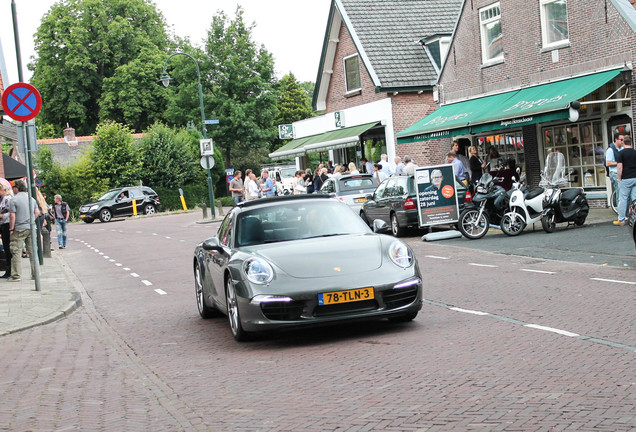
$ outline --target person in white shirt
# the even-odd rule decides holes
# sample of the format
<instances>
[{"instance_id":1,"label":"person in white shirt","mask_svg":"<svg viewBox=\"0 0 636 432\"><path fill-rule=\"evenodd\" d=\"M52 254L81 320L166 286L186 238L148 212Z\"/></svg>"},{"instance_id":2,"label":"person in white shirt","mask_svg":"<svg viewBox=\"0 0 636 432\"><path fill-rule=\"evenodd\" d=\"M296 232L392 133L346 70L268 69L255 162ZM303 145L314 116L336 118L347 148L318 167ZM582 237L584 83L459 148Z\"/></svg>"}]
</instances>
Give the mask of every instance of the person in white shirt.
<instances>
[{"instance_id":1,"label":"person in white shirt","mask_svg":"<svg viewBox=\"0 0 636 432\"><path fill-rule=\"evenodd\" d=\"M255 175L252 171L252 173L250 173L250 181L248 185L248 195L247 199L250 200L254 200L259 198L259 186Z\"/></svg>"},{"instance_id":2,"label":"person in white shirt","mask_svg":"<svg viewBox=\"0 0 636 432\"><path fill-rule=\"evenodd\" d=\"M417 166L414 162L410 156L406 155L405 154L404 159L405 164L404 173L408 175L413 175L415 174L415 170Z\"/></svg>"},{"instance_id":3,"label":"person in white shirt","mask_svg":"<svg viewBox=\"0 0 636 432\"><path fill-rule=\"evenodd\" d=\"M382 166L380 163L376 163L375 165L374 163L374 171L373 176L378 182L378 184L382 183L388 176L385 172L382 171Z\"/></svg>"},{"instance_id":4,"label":"person in white shirt","mask_svg":"<svg viewBox=\"0 0 636 432\"><path fill-rule=\"evenodd\" d=\"M350 162L348 166L349 170L349 174L360 174L360 173L356 166L353 162Z\"/></svg>"},{"instance_id":5,"label":"person in white shirt","mask_svg":"<svg viewBox=\"0 0 636 432\"><path fill-rule=\"evenodd\" d=\"M388 162L388 158L387 154L381 154L381 159L379 163L380 164L382 168L380 169L388 176L389 176L393 174L395 170L395 167L392 167L390 163Z\"/></svg>"},{"instance_id":6,"label":"person in white shirt","mask_svg":"<svg viewBox=\"0 0 636 432\"><path fill-rule=\"evenodd\" d=\"M405 165L402 161L401 157L397 156L396 156L394 160L395 160L395 166L396 166L395 170L395 174L399 175L403 173L404 171Z\"/></svg>"}]
</instances>

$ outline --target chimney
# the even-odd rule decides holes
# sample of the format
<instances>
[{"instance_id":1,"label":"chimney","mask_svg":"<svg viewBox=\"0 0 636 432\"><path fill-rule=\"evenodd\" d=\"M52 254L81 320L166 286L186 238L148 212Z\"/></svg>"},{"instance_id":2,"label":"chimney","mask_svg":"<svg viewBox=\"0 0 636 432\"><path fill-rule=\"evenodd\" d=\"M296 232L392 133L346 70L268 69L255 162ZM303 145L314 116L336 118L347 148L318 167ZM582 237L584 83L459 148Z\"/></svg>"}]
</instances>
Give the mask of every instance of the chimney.
<instances>
[{"instance_id":1,"label":"chimney","mask_svg":"<svg viewBox=\"0 0 636 432\"><path fill-rule=\"evenodd\" d=\"M75 135L75 129L71 127L70 127L67 122L67 126L63 131L64 140L66 141L68 145L77 145L77 139Z\"/></svg>"}]
</instances>

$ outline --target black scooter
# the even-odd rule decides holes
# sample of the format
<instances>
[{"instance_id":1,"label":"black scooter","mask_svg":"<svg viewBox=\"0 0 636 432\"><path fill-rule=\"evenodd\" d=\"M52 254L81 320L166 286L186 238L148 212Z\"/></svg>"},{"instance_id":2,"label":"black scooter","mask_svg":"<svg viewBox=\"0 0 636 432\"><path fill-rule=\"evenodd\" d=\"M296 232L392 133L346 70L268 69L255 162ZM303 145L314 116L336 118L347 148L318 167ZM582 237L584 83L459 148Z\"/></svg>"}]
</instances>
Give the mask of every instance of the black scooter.
<instances>
[{"instance_id":1,"label":"black scooter","mask_svg":"<svg viewBox=\"0 0 636 432\"><path fill-rule=\"evenodd\" d=\"M471 203L466 204L466 208L462 212L459 218L458 228L463 235L469 239L478 239L483 237L488 231L491 223L495 225L499 225L502 217L508 209L510 193L500 186L494 184L501 181L502 177L493 177L486 172L480 179L476 187Z\"/></svg>"},{"instance_id":2,"label":"black scooter","mask_svg":"<svg viewBox=\"0 0 636 432\"><path fill-rule=\"evenodd\" d=\"M565 163L564 157L562 153L556 152L548 154L548 160L546 160L546 166L554 165L556 167L551 180L547 182L545 189L541 222L543 228L545 232L550 233L554 232L557 223L567 222L579 226L583 225L589 213L589 205L587 201L586 196L582 188L574 188L562 190L558 187L563 184L568 182L563 175Z\"/></svg>"}]
</instances>

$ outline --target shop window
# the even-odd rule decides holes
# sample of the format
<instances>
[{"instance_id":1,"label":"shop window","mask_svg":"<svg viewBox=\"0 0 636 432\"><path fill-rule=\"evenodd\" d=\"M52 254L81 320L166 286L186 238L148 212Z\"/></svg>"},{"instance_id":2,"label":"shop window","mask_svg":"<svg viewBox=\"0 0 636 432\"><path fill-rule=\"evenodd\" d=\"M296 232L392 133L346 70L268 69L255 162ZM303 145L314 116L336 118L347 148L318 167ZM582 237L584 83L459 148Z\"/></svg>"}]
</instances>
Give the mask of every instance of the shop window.
<instances>
[{"instance_id":1,"label":"shop window","mask_svg":"<svg viewBox=\"0 0 636 432\"><path fill-rule=\"evenodd\" d=\"M500 4L496 3L479 11L481 35L482 63L485 64L492 63L503 60L503 39L501 21Z\"/></svg>"},{"instance_id":2,"label":"shop window","mask_svg":"<svg viewBox=\"0 0 636 432\"><path fill-rule=\"evenodd\" d=\"M541 8L540 10L541 18L542 40L544 48L567 45L569 39L566 0L541 0Z\"/></svg>"},{"instance_id":3,"label":"shop window","mask_svg":"<svg viewBox=\"0 0 636 432\"><path fill-rule=\"evenodd\" d=\"M344 63L346 82L346 92L348 93L356 91L361 89L361 84L359 64L359 57L357 54L352 56L344 58Z\"/></svg>"},{"instance_id":4,"label":"shop window","mask_svg":"<svg viewBox=\"0 0 636 432\"><path fill-rule=\"evenodd\" d=\"M525 157L523 141L523 136L521 131L517 131L504 134L480 136L476 137L473 144L478 147L480 156L484 161L491 148L496 149L500 159L505 163L511 159L514 159L516 167L520 167L522 171L525 171ZM494 167L488 168L492 171Z\"/></svg>"},{"instance_id":5,"label":"shop window","mask_svg":"<svg viewBox=\"0 0 636 432\"><path fill-rule=\"evenodd\" d=\"M590 121L542 128L543 154L544 160L550 152L558 151L565 155L566 169L574 171L569 178L571 187L597 188L605 186L604 150L601 121Z\"/></svg>"}]
</instances>

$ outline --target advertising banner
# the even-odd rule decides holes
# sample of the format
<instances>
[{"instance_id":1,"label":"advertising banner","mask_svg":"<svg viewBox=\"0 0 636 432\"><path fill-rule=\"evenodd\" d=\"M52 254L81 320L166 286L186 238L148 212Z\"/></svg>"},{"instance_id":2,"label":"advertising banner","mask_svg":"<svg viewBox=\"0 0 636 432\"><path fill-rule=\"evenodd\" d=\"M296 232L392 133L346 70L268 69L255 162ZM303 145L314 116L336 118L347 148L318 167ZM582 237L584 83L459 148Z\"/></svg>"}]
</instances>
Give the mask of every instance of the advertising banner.
<instances>
[{"instance_id":1,"label":"advertising banner","mask_svg":"<svg viewBox=\"0 0 636 432\"><path fill-rule=\"evenodd\" d=\"M441 165L416 168L415 175L419 215L419 223L420 227L425 227L435 225L456 223L459 219L459 208L457 195L455 185L455 176L452 164Z\"/></svg>"}]
</instances>

